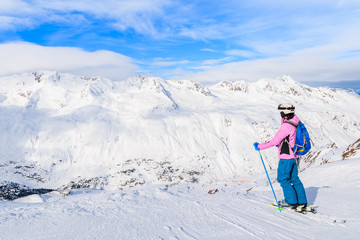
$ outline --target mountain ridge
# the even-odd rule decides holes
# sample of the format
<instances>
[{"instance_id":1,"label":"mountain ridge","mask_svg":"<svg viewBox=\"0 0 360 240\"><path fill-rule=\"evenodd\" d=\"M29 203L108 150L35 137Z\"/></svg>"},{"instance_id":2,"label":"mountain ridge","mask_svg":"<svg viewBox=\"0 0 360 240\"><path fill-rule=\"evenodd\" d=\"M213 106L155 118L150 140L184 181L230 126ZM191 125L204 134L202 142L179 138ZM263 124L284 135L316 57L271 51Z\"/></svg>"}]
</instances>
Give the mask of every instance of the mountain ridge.
<instances>
[{"instance_id":1,"label":"mountain ridge","mask_svg":"<svg viewBox=\"0 0 360 240\"><path fill-rule=\"evenodd\" d=\"M253 141L267 141L274 135L280 124L280 117L276 109L277 104L284 102L292 102L296 107L297 114L305 123L313 140L313 149L302 161L302 170L312 165L317 165L341 159L343 155L356 157L358 152L356 147L351 154L345 155L347 149L356 143L360 129L360 116L357 109L360 99L355 93L344 90L325 88L314 88L297 82L288 76L283 76L278 79L264 79L251 83L242 81L234 82L223 81L211 86L204 86L197 82L185 80L166 80L159 78L137 75L123 82L115 82L99 77L86 77L49 71L41 71L33 73L26 73L0 78L0 103L2 128L0 142L0 172L5 180L35 187L54 188L61 186L73 186L78 182L94 181L93 187L119 188L148 183L203 182L236 177L263 171L257 155L252 146ZM268 166L271 170L277 166L276 149L262 151Z\"/></svg>"}]
</instances>

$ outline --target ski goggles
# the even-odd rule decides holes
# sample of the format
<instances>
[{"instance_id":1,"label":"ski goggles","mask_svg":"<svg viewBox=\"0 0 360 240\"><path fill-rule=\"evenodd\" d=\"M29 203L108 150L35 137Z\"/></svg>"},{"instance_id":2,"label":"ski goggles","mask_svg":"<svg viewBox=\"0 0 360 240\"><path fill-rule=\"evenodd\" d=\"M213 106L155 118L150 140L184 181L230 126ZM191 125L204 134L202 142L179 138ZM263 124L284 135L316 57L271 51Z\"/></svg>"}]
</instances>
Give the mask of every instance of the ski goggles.
<instances>
[{"instance_id":1,"label":"ski goggles","mask_svg":"<svg viewBox=\"0 0 360 240\"><path fill-rule=\"evenodd\" d=\"M288 107L281 106L283 105L281 103L278 107L278 110L289 110L294 111L295 109L295 107L294 106Z\"/></svg>"}]
</instances>

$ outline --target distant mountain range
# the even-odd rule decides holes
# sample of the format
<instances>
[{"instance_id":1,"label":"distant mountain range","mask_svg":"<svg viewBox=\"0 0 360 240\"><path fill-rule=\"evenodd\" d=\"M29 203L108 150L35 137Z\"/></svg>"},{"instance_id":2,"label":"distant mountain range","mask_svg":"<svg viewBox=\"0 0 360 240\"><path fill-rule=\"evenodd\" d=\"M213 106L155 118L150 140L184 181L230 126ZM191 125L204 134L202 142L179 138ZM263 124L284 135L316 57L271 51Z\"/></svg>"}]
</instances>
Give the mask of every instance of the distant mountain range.
<instances>
[{"instance_id":1,"label":"distant mountain range","mask_svg":"<svg viewBox=\"0 0 360 240\"><path fill-rule=\"evenodd\" d=\"M331 88L350 89L351 89L360 94L360 80L356 81L345 81L327 82L310 82L312 81L307 82L303 82L303 84L306 84L313 87L317 87L326 86Z\"/></svg>"},{"instance_id":2,"label":"distant mountain range","mask_svg":"<svg viewBox=\"0 0 360 240\"><path fill-rule=\"evenodd\" d=\"M86 77L49 71L41 71L0 78L0 181L12 182L38 188L75 188L82 187L115 189L149 183L203 182L236 177L263 171L258 153L254 151L252 143L270 140L280 126L280 116L276 108L279 103L294 103L297 114L310 131L313 147L310 153L302 159L301 168L359 156L360 138L360 96L346 90L321 87L317 88L298 83L287 75L277 79L264 79L251 83L242 81L234 82L223 81L208 87L194 81L183 80L177 81L139 75L122 82L115 82L98 77ZM275 148L262 151L269 169L276 168L278 160Z\"/></svg>"}]
</instances>

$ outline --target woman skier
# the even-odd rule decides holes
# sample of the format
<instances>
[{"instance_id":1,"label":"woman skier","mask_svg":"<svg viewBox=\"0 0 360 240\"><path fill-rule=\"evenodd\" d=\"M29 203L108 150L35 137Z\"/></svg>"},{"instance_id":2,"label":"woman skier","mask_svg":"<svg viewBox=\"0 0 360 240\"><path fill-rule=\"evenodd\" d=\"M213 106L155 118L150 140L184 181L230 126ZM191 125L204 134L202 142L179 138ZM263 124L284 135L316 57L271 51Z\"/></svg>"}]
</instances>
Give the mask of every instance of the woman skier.
<instances>
[{"instance_id":1,"label":"woman skier","mask_svg":"<svg viewBox=\"0 0 360 240\"><path fill-rule=\"evenodd\" d=\"M297 163L298 157L292 150L295 144L296 132L296 128L293 124L297 125L300 121L298 117L295 114L295 107L291 104L281 104L277 107L281 115L281 127L270 141L260 144L256 142L253 145L257 151L269 148L274 146L278 146L278 152L279 162L277 172L277 180L280 184L283 190L284 197L285 199L278 202L280 207L290 207L294 209L299 208L306 208L307 204L307 200L304 187L298 176L298 170ZM290 121L294 124L289 123Z\"/></svg>"}]
</instances>

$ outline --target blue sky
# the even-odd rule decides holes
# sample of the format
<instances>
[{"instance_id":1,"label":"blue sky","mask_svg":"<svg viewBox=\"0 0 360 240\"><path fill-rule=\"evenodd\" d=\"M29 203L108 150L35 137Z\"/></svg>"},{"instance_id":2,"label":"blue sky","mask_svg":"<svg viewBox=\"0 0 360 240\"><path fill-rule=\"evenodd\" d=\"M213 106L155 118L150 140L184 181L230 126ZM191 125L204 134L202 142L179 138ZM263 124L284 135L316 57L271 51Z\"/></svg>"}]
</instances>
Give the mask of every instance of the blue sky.
<instances>
[{"instance_id":1,"label":"blue sky","mask_svg":"<svg viewBox=\"0 0 360 240\"><path fill-rule=\"evenodd\" d=\"M190 79L205 83L216 83L222 80L240 80L255 81L261 78L274 78L287 74L300 82L327 82L360 80L360 2L352 0L345 1L323 0L275 1L255 0L251 1L239 0L208 1L162 0L34 0L0 0L0 75L8 75L21 72L47 69L86 75L98 75L117 80L121 80L138 73L162 77L166 79Z\"/></svg>"}]
</instances>

